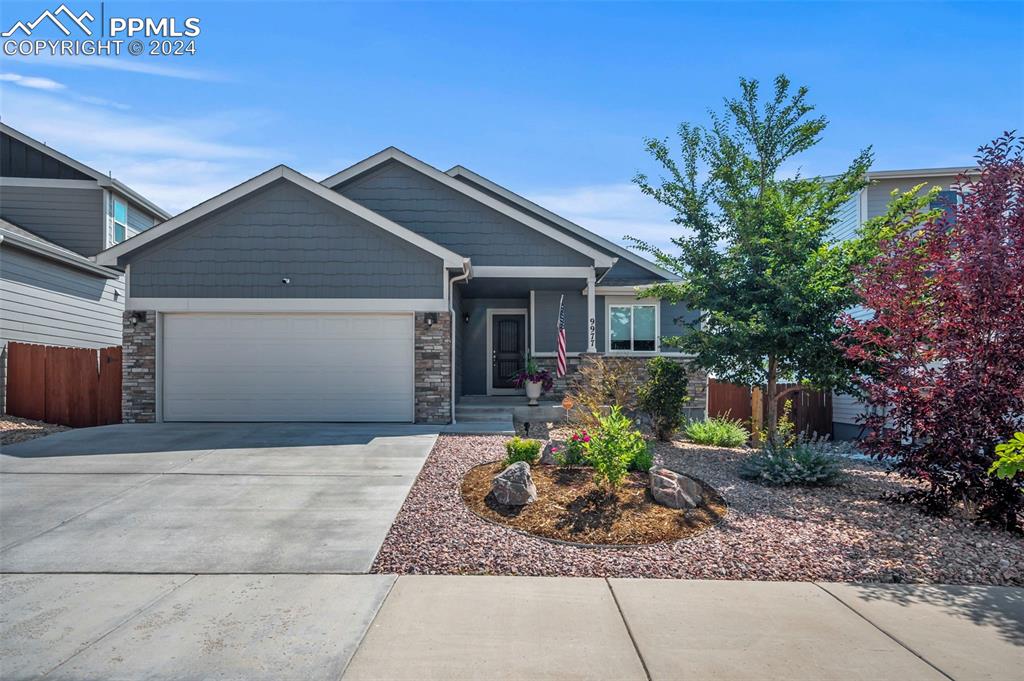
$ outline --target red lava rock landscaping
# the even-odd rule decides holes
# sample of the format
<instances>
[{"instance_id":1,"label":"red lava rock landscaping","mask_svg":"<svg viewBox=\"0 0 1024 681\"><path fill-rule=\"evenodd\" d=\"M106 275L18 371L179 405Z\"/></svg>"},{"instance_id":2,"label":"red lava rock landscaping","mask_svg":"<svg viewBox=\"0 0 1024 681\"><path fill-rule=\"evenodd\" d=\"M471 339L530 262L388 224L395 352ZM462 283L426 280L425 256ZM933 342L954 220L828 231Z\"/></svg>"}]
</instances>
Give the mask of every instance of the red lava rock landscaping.
<instances>
[{"instance_id":1,"label":"red lava rock landscaping","mask_svg":"<svg viewBox=\"0 0 1024 681\"><path fill-rule=\"evenodd\" d=\"M1024 537L975 525L963 518L933 518L911 507L883 501L882 494L902 489L906 484L871 462L844 461L845 480L833 488L769 488L739 479L736 469L747 451L699 446L679 442L657 445L656 463L690 474L718 490L729 505L728 514L710 529L681 541L628 548L570 546L531 536L481 519L467 508L461 497L462 479L472 467L504 458L503 436L440 436L375 560L374 573L548 575L767 580L882 582L1024 585Z\"/></svg>"}]
</instances>

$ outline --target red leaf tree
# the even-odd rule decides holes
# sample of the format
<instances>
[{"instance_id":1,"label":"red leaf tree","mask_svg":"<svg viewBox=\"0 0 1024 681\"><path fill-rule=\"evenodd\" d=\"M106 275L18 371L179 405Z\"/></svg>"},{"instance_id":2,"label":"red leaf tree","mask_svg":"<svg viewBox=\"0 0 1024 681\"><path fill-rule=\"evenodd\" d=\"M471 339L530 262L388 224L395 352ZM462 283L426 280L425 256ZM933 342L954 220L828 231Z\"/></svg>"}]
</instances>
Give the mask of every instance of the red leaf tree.
<instances>
[{"instance_id":1,"label":"red leaf tree","mask_svg":"<svg viewBox=\"0 0 1024 681\"><path fill-rule=\"evenodd\" d=\"M995 457L994 447L1021 428L1024 402L1024 144L1011 132L979 150L980 175L961 176L958 206L927 210L936 195L917 196L912 192L895 198L888 214L868 225L880 239L878 254L857 272L857 291L875 317L861 322L845 315L840 323L847 328L842 341L847 357L857 362L864 373L858 382L869 407L864 448L876 458L893 461L898 473L924 483L899 499L919 503L929 512L944 514L960 504L977 517L1004 528L1022 530L1024 494L1019 481L994 479L987 472Z\"/></svg>"}]
</instances>

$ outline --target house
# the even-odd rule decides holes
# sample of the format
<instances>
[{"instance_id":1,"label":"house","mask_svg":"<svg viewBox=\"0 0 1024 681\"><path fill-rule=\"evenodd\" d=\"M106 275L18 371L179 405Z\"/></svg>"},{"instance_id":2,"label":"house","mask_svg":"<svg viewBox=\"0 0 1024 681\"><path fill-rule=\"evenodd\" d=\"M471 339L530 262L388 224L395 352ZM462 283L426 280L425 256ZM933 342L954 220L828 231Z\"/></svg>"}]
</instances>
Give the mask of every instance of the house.
<instances>
[{"instance_id":1,"label":"house","mask_svg":"<svg viewBox=\"0 0 1024 681\"><path fill-rule=\"evenodd\" d=\"M274 168L98 254L98 263L125 271L128 292L124 331L124 420L131 421L378 421L447 423L453 420L455 402L467 395L517 395L513 380L527 353L553 369L559 304L563 300L570 372L597 355L621 357L636 368L638 377L650 356L685 357L661 345L661 337L678 335L694 314L680 306L637 297L635 287L674 279L670 272L458 165L445 173L395 148L388 148L319 183L283 165ZM693 414L704 414L705 374L692 372Z\"/></svg>"},{"instance_id":2,"label":"house","mask_svg":"<svg viewBox=\"0 0 1024 681\"><path fill-rule=\"evenodd\" d=\"M958 179L966 169L958 167L886 171L871 171L867 175L870 184L858 192L843 206L840 219L832 233L833 237L840 240L852 238L860 227L868 220L885 213L894 191L906 192L919 185L925 184L920 191L924 193L936 186L940 187L940 191L931 207L948 210L959 201L959 194L956 190ZM837 440L858 439L862 433L861 417L864 413L865 405L850 394L833 393L833 438ZM855 319L870 319L871 311L861 306L850 311Z\"/></svg>"},{"instance_id":3,"label":"house","mask_svg":"<svg viewBox=\"0 0 1024 681\"><path fill-rule=\"evenodd\" d=\"M9 341L75 347L94 348L120 345L124 296L124 286L122 273L97 265L90 257L145 230L170 215L125 185L57 151L7 125L0 123L0 345L3 355L0 366L6 367L6 346ZM0 380L0 396L5 392Z\"/></svg>"}]
</instances>

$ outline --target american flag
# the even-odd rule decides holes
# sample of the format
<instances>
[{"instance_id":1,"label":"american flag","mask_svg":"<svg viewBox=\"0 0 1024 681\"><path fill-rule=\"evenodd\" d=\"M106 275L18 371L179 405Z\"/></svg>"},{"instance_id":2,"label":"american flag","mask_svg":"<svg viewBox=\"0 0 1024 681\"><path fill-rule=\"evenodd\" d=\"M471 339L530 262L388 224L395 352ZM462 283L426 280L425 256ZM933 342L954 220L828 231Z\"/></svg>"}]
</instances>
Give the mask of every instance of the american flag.
<instances>
[{"instance_id":1,"label":"american flag","mask_svg":"<svg viewBox=\"0 0 1024 681\"><path fill-rule=\"evenodd\" d=\"M566 339L565 326L564 303L564 293L560 299L557 329L557 364L556 373L557 377L563 377L566 373L567 369L566 358Z\"/></svg>"}]
</instances>

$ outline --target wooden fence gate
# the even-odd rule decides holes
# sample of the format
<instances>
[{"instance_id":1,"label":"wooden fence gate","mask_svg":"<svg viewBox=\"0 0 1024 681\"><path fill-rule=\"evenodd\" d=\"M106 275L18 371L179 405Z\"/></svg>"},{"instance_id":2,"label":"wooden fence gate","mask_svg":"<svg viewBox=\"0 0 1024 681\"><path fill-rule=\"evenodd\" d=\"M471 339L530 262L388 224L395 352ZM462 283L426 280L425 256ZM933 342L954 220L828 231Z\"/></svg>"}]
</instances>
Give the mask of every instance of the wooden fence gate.
<instances>
[{"instance_id":1,"label":"wooden fence gate","mask_svg":"<svg viewBox=\"0 0 1024 681\"><path fill-rule=\"evenodd\" d=\"M74 427L87 427L121 422L122 348L118 346L99 349L68 348L9 342L7 348L6 410L11 415Z\"/></svg>"},{"instance_id":2,"label":"wooden fence gate","mask_svg":"<svg viewBox=\"0 0 1024 681\"><path fill-rule=\"evenodd\" d=\"M767 416L767 403L752 391L750 387L709 379L708 400L708 414L712 417L719 416L742 420L747 427L751 426L755 403L759 405L761 410L760 423L764 423ZM816 433L820 435L832 435L832 399L831 392L802 389L783 396L779 402L779 415L782 415L784 405L786 400L792 401L792 419L798 432ZM782 393L785 389L799 387L795 384L778 384L778 392Z\"/></svg>"}]
</instances>

